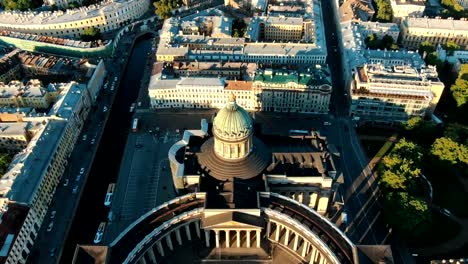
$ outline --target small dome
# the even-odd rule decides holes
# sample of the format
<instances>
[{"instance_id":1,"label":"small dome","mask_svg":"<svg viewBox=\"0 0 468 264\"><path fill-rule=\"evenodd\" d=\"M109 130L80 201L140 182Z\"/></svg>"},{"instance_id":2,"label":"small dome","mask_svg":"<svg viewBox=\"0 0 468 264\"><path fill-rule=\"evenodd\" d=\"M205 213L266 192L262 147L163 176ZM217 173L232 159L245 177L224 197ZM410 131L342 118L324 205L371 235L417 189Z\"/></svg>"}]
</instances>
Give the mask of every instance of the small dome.
<instances>
[{"instance_id":1,"label":"small dome","mask_svg":"<svg viewBox=\"0 0 468 264\"><path fill-rule=\"evenodd\" d=\"M237 104L235 99L235 95L231 94L229 101L224 108L220 110L214 119L213 126L213 131L215 135L223 139L231 139L235 140L239 139L244 138L252 133L253 127L253 122L251 117L248 112Z\"/></svg>"}]
</instances>

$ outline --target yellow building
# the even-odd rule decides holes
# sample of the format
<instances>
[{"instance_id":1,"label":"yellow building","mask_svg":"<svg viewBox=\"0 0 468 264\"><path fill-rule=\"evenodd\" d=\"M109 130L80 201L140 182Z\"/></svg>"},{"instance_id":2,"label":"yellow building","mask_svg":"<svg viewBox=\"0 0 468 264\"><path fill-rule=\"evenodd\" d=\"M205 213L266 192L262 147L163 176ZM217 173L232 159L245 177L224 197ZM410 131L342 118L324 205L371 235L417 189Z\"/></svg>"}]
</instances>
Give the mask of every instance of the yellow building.
<instances>
[{"instance_id":1,"label":"yellow building","mask_svg":"<svg viewBox=\"0 0 468 264\"><path fill-rule=\"evenodd\" d=\"M459 20L435 18L420 18L406 17L401 24L401 41L404 46L412 48L419 48L422 42L427 41L434 45L441 44L441 45L445 44L449 41L453 41L460 46L464 47L468 45L468 21L464 20Z\"/></svg>"}]
</instances>

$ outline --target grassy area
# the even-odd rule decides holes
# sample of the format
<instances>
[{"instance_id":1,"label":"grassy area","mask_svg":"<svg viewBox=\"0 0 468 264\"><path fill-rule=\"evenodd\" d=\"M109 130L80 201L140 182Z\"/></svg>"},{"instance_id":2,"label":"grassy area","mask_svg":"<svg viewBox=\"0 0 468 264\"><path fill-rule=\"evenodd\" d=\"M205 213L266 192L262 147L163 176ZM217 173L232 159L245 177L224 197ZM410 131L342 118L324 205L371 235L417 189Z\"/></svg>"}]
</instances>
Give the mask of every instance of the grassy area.
<instances>
[{"instance_id":1,"label":"grassy area","mask_svg":"<svg viewBox=\"0 0 468 264\"><path fill-rule=\"evenodd\" d=\"M387 141L380 149L375 155L375 157L381 158L386 154L387 154L390 149L392 148L393 144L393 142L389 141Z\"/></svg>"},{"instance_id":2,"label":"grassy area","mask_svg":"<svg viewBox=\"0 0 468 264\"><path fill-rule=\"evenodd\" d=\"M407 241L409 246L418 248L431 246L439 244L452 238L460 231L461 227L459 224L451 220L447 217L437 212L433 212L432 217L432 222L423 229L426 230L419 235L415 236L407 237Z\"/></svg>"}]
</instances>

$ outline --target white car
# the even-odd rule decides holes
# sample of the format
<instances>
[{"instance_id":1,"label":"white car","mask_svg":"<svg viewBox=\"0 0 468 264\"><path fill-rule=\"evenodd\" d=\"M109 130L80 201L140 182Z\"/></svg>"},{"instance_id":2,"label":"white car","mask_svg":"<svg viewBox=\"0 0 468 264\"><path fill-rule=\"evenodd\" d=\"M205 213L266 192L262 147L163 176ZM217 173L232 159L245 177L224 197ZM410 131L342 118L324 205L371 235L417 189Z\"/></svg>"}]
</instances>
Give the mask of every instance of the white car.
<instances>
[{"instance_id":1,"label":"white car","mask_svg":"<svg viewBox=\"0 0 468 264\"><path fill-rule=\"evenodd\" d=\"M73 194L76 194L77 192L78 186L75 186L72 191Z\"/></svg>"},{"instance_id":2,"label":"white car","mask_svg":"<svg viewBox=\"0 0 468 264\"><path fill-rule=\"evenodd\" d=\"M70 179L65 179L65 182L63 186L68 186L69 180Z\"/></svg>"},{"instance_id":3,"label":"white car","mask_svg":"<svg viewBox=\"0 0 468 264\"><path fill-rule=\"evenodd\" d=\"M105 230L106 224L105 222L101 222L99 226L94 239L94 243L96 244L101 242L102 240L103 234Z\"/></svg>"},{"instance_id":4,"label":"white car","mask_svg":"<svg viewBox=\"0 0 468 264\"><path fill-rule=\"evenodd\" d=\"M82 140L85 141L86 141L87 137L86 133L84 136L83 134Z\"/></svg>"},{"instance_id":5,"label":"white car","mask_svg":"<svg viewBox=\"0 0 468 264\"><path fill-rule=\"evenodd\" d=\"M331 124L331 123L326 121L322 124L325 126L330 126Z\"/></svg>"},{"instance_id":6,"label":"white car","mask_svg":"<svg viewBox=\"0 0 468 264\"><path fill-rule=\"evenodd\" d=\"M55 210L51 212L50 218L53 219L55 218L56 212Z\"/></svg>"},{"instance_id":7,"label":"white car","mask_svg":"<svg viewBox=\"0 0 468 264\"><path fill-rule=\"evenodd\" d=\"M81 174L78 174L75 180L78 182L78 180L79 182L81 178Z\"/></svg>"},{"instance_id":8,"label":"white car","mask_svg":"<svg viewBox=\"0 0 468 264\"><path fill-rule=\"evenodd\" d=\"M80 169L80 174L84 174L84 170L85 170L82 166Z\"/></svg>"}]
</instances>

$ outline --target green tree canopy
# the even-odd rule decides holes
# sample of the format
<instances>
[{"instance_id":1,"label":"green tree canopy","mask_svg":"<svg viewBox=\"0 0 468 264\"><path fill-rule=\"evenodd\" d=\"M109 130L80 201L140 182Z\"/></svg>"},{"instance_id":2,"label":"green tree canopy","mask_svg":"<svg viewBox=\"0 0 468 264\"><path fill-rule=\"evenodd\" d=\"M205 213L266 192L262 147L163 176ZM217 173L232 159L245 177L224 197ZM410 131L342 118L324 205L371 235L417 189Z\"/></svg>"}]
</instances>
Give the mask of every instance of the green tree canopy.
<instances>
[{"instance_id":1,"label":"green tree canopy","mask_svg":"<svg viewBox=\"0 0 468 264\"><path fill-rule=\"evenodd\" d=\"M457 143L450 138L444 137L435 140L434 144L431 147L431 154L438 158L439 160L447 162L452 165L464 166L468 165L468 149L465 145Z\"/></svg>"},{"instance_id":2,"label":"green tree canopy","mask_svg":"<svg viewBox=\"0 0 468 264\"><path fill-rule=\"evenodd\" d=\"M434 52L436 50L434 45L428 41L425 41L421 43L419 48L419 52L422 56L423 55L425 51L427 55L428 54Z\"/></svg>"},{"instance_id":3,"label":"green tree canopy","mask_svg":"<svg viewBox=\"0 0 468 264\"><path fill-rule=\"evenodd\" d=\"M452 95L456 102L458 107L463 107L468 101L468 64L462 64L460 68L459 74L458 77L455 82L451 87L450 89L452 93Z\"/></svg>"},{"instance_id":4,"label":"green tree canopy","mask_svg":"<svg viewBox=\"0 0 468 264\"><path fill-rule=\"evenodd\" d=\"M84 41L94 41L100 39L101 39L101 33L99 29L94 27L90 27L86 29L85 29L81 35L81 39Z\"/></svg>"},{"instance_id":5,"label":"green tree canopy","mask_svg":"<svg viewBox=\"0 0 468 264\"><path fill-rule=\"evenodd\" d=\"M459 142L457 143L468 145L468 126L457 123L450 123L445 127L444 136L445 137L449 138L454 141Z\"/></svg>"},{"instance_id":6,"label":"green tree canopy","mask_svg":"<svg viewBox=\"0 0 468 264\"><path fill-rule=\"evenodd\" d=\"M385 193L386 193L390 191L406 191L408 186L406 178L396 174L393 172L389 170L388 170L383 173L383 174L380 179L379 184Z\"/></svg>"},{"instance_id":7,"label":"green tree canopy","mask_svg":"<svg viewBox=\"0 0 468 264\"><path fill-rule=\"evenodd\" d=\"M8 167L11 162L12 158L9 154L4 153L0 153L0 173L1 175L5 174Z\"/></svg>"},{"instance_id":8,"label":"green tree canopy","mask_svg":"<svg viewBox=\"0 0 468 264\"><path fill-rule=\"evenodd\" d=\"M377 21L382 22L391 22L393 18L393 13L391 5L389 0L375 0L376 6L377 8L377 12L375 17Z\"/></svg>"},{"instance_id":9,"label":"green tree canopy","mask_svg":"<svg viewBox=\"0 0 468 264\"><path fill-rule=\"evenodd\" d=\"M405 136L410 138L421 144L432 144L432 143L438 132L438 129L432 121L427 121L420 117L412 117L402 124L404 131Z\"/></svg>"},{"instance_id":10,"label":"green tree canopy","mask_svg":"<svg viewBox=\"0 0 468 264\"><path fill-rule=\"evenodd\" d=\"M3 0L3 6L4 6L6 10L18 10L25 11L29 9L34 9L39 7L43 4L42 0Z\"/></svg>"},{"instance_id":11,"label":"green tree canopy","mask_svg":"<svg viewBox=\"0 0 468 264\"><path fill-rule=\"evenodd\" d=\"M171 17L171 11L179 6L179 1L177 0L161 0L154 3L153 4L155 7L155 13L162 19L166 19L170 17Z\"/></svg>"},{"instance_id":12,"label":"green tree canopy","mask_svg":"<svg viewBox=\"0 0 468 264\"><path fill-rule=\"evenodd\" d=\"M418 230L421 230L422 226L431 222L431 213L427 204L422 200L414 197L405 192L392 192L385 196L385 204L384 211L386 222L395 228L404 232L408 232L414 235L418 235Z\"/></svg>"},{"instance_id":13,"label":"green tree canopy","mask_svg":"<svg viewBox=\"0 0 468 264\"><path fill-rule=\"evenodd\" d=\"M460 46L453 41L451 39L450 42L449 40L445 46L445 49L448 51L452 51L460 49Z\"/></svg>"}]
</instances>

